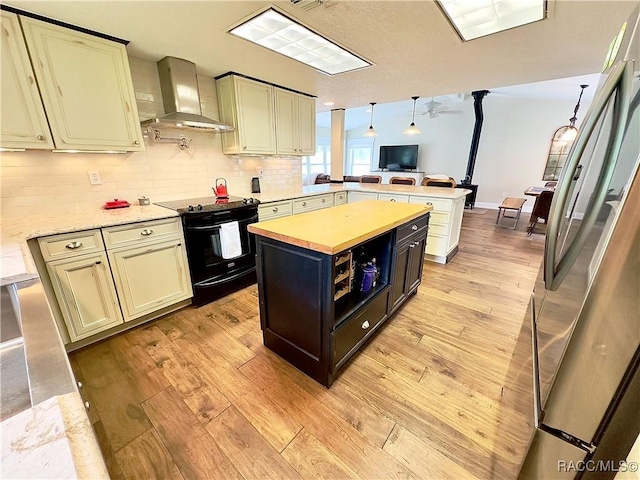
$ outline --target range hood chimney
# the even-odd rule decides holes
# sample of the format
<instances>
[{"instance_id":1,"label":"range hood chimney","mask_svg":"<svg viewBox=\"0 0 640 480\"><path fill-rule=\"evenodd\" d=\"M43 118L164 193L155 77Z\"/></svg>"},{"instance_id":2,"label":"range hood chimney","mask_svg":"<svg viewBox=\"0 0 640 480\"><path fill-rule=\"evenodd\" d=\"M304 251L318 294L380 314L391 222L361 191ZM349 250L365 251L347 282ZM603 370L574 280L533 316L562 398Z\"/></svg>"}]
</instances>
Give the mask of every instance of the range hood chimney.
<instances>
[{"instance_id":1,"label":"range hood chimney","mask_svg":"<svg viewBox=\"0 0 640 480\"><path fill-rule=\"evenodd\" d=\"M157 62L164 107L166 114L157 118L148 119L141 122L141 126L162 127L161 126L226 132L235 130L232 126L226 125L216 120L211 119L202 115L200 103L195 64L186 60L174 57L166 57Z\"/></svg>"}]
</instances>

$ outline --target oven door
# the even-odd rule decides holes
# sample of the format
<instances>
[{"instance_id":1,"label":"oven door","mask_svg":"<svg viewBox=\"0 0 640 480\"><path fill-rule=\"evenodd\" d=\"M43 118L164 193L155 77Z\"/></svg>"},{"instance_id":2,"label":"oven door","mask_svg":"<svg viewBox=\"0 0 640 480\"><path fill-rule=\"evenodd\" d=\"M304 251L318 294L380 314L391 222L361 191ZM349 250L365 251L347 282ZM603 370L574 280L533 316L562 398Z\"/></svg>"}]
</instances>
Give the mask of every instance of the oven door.
<instances>
[{"instance_id":1,"label":"oven door","mask_svg":"<svg viewBox=\"0 0 640 480\"><path fill-rule=\"evenodd\" d=\"M194 216L187 216L184 221L184 226L191 277L194 286L212 286L227 282L234 278L245 274L250 270L255 269L255 244L253 236L247 230L247 225L258 220L257 208L216 212ZM242 252L239 256L229 259L223 259L221 245L221 224L238 220Z\"/></svg>"}]
</instances>

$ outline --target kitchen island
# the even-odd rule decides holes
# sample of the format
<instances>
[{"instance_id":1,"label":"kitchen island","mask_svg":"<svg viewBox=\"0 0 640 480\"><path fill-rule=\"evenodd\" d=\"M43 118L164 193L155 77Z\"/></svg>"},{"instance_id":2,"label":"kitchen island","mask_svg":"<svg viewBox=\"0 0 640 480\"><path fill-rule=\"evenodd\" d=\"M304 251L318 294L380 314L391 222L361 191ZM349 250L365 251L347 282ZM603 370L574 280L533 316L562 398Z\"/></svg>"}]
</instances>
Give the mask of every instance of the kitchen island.
<instances>
[{"instance_id":1,"label":"kitchen island","mask_svg":"<svg viewBox=\"0 0 640 480\"><path fill-rule=\"evenodd\" d=\"M324 386L329 387L337 377L341 368L420 285L431 206L370 200L252 224L247 229L256 235L258 288L261 326L265 345Z\"/></svg>"}]
</instances>

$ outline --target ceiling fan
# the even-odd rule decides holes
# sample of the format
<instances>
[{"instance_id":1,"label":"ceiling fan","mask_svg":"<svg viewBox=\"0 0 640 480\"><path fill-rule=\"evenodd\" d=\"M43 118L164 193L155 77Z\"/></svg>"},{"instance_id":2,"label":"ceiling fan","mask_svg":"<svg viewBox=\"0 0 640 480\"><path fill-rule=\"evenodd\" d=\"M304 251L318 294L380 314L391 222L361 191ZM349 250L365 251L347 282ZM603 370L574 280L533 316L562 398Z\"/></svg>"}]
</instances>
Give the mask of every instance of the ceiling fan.
<instances>
[{"instance_id":1,"label":"ceiling fan","mask_svg":"<svg viewBox=\"0 0 640 480\"><path fill-rule=\"evenodd\" d=\"M458 114L462 113L462 110L449 110L445 108L439 108L442 104L441 102L437 102L432 99L423 105L428 109L426 111L416 112L416 115L429 115L429 118L437 118L441 114Z\"/></svg>"}]
</instances>

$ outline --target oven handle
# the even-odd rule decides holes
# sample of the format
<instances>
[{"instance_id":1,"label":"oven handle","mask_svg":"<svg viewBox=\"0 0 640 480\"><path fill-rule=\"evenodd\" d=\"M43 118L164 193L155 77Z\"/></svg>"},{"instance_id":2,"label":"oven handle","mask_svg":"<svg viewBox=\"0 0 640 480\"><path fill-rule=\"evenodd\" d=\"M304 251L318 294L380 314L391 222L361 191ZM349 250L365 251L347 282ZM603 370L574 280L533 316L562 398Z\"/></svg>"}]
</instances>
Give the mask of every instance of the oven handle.
<instances>
[{"instance_id":1,"label":"oven handle","mask_svg":"<svg viewBox=\"0 0 640 480\"><path fill-rule=\"evenodd\" d=\"M203 231L207 231L220 230L222 223L231 223L229 222L225 222L215 225L196 226L186 225L185 228L187 230L198 231L202 232ZM258 218L257 214L256 216L243 220L239 220L238 222L240 226L245 225L256 222Z\"/></svg>"},{"instance_id":2,"label":"oven handle","mask_svg":"<svg viewBox=\"0 0 640 480\"><path fill-rule=\"evenodd\" d=\"M198 282L193 286L198 287L208 287L225 283L236 279L251 273L257 269L254 265L253 267L233 275L232 276L217 280L202 282Z\"/></svg>"}]
</instances>

